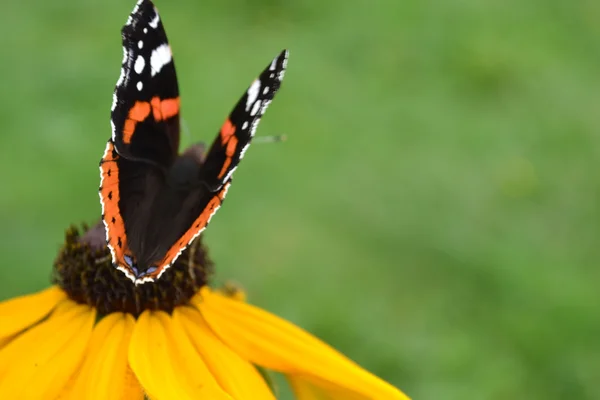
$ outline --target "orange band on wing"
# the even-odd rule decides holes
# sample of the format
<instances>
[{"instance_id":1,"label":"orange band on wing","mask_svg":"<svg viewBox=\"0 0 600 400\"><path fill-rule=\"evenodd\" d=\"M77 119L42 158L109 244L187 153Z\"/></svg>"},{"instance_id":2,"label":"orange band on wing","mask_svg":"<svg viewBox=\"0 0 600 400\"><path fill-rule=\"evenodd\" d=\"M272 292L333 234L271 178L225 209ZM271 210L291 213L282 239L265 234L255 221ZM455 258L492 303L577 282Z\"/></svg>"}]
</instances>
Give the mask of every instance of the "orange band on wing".
<instances>
[{"instance_id":1,"label":"orange band on wing","mask_svg":"<svg viewBox=\"0 0 600 400\"><path fill-rule=\"evenodd\" d=\"M231 136L226 146L226 156L227 156L225 160L221 170L218 176L219 179L223 178L223 177L227 171L232 161L232 158L235 153L237 147L238 141L237 137L233 136Z\"/></svg>"},{"instance_id":2,"label":"orange band on wing","mask_svg":"<svg viewBox=\"0 0 600 400\"><path fill-rule=\"evenodd\" d=\"M129 144L136 127L137 123L145 120L148 116L150 112L150 105L148 102L138 101L133 105L129 112L128 117L125 121L123 129L123 143Z\"/></svg>"},{"instance_id":3,"label":"orange band on wing","mask_svg":"<svg viewBox=\"0 0 600 400\"><path fill-rule=\"evenodd\" d=\"M228 157L232 157L235 153L237 147L238 141L237 137L233 136L232 136L228 142L226 148L226 154Z\"/></svg>"},{"instance_id":4,"label":"orange band on wing","mask_svg":"<svg viewBox=\"0 0 600 400\"><path fill-rule=\"evenodd\" d=\"M101 176L101 185L100 190L101 201L103 208L103 219L107 230L108 244L111 246L116 262L122 266L126 266L124 259L124 255L127 248L127 242L124 223L120 213L119 204L120 195L119 190L119 171L117 163L119 156L116 151L113 142L109 141L100 164Z\"/></svg>"},{"instance_id":5,"label":"orange band on wing","mask_svg":"<svg viewBox=\"0 0 600 400\"><path fill-rule=\"evenodd\" d=\"M217 177L220 179L222 179L231 163L231 158L229 157L227 158L226 158L221 170L219 173Z\"/></svg>"},{"instance_id":6,"label":"orange band on wing","mask_svg":"<svg viewBox=\"0 0 600 400\"><path fill-rule=\"evenodd\" d=\"M236 130L235 126L228 118L223 125L220 131L221 140L222 144L224 144L228 142L229 138L233 136Z\"/></svg>"},{"instance_id":7,"label":"orange band on wing","mask_svg":"<svg viewBox=\"0 0 600 400\"><path fill-rule=\"evenodd\" d=\"M161 266L149 276L156 277L168 266L175 260L181 250L185 248L195 236L205 228L213 214L218 210L224 198L229 187L230 183L226 183L217 194L212 197L200 215L193 223L189 229L182 235L168 251L159 265Z\"/></svg>"},{"instance_id":8,"label":"orange band on wing","mask_svg":"<svg viewBox=\"0 0 600 400\"><path fill-rule=\"evenodd\" d=\"M158 121L166 120L175 116L179 113L180 107L180 97L175 98L167 99L161 101L159 97L156 96L152 98L150 103L152 108L153 115L155 120Z\"/></svg>"},{"instance_id":9,"label":"orange band on wing","mask_svg":"<svg viewBox=\"0 0 600 400\"><path fill-rule=\"evenodd\" d=\"M123 141L126 145L130 143L137 124L137 123L142 122L149 116L151 109L156 122L171 118L175 116L179 113L180 103L180 97L162 100L156 96L151 99L151 102L137 101L130 110L127 118L124 123L123 130Z\"/></svg>"}]
</instances>

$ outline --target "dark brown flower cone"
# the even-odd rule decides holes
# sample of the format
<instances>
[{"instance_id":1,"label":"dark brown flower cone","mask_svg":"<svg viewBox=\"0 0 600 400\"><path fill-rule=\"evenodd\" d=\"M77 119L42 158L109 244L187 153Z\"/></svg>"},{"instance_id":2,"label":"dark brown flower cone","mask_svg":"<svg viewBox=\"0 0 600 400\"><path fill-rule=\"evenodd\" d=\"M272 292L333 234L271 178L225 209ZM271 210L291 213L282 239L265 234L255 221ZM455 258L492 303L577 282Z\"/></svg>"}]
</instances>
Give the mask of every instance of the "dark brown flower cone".
<instances>
[{"instance_id":1,"label":"dark brown flower cone","mask_svg":"<svg viewBox=\"0 0 600 400\"><path fill-rule=\"evenodd\" d=\"M137 316L146 309L163 310L170 313L177 306L186 304L207 281L213 270L213 264L208 257L206 248L202 244L200 236L180 255L175 263L163 273L157 281L136 285L112 265L112 258L106 243L104 225L100 222L91 228L83 227L83 235L75 225L67 229L65 242L54 264L53 279L74 301L96 307L100 316L113 312L125 312Z\"/></svg>"}]
</instances>

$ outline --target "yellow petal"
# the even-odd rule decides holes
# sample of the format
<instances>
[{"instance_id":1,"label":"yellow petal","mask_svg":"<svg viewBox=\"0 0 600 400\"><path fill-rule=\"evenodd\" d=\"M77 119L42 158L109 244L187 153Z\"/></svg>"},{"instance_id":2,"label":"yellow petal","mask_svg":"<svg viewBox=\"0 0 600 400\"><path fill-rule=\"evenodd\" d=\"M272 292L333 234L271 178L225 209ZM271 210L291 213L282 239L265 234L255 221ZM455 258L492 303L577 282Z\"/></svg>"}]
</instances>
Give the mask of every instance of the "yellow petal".
<instances>
[{"instance_id":1,"label":"yellow petal","mask_svg":"<svg viewBox=\"0 0 600 400\"><path fill-rule=\"evenodd\" d=\"M74 373L81 362L90 337L95 319L95 310L85 305L79 305L67 299L59 304L56 311L48 319L19 336L0 351L0 363L2 370L2 374L0 378L0 391L6 398L53 399L59 395ZM2 368L8 364L10 368Z\"/></svg>"},{"instance_id":2,"label":"yellow petal","mask_svg":"<svg viewBox=\"0 0 600 400\"><path fill-rule=\"evenodd\" d=\"M12 336L1 339L0 340L0 349L1 349L7 344L14 338L14 335Z\"/></svg>"},{"instance_id":3,"label":"yellow petal","mask_svg":"<svg viewBox=\"0 0 600 400\"><path fill-rule=\"evenodd\" d=\"M54 400L65 400L70 399L70 393L75 383L75 381L77 373L76 373L70 377L68 381L67 381L58 395Z\"/></svg>"},{"instance_id":4,"label":"yellow petal","mask_svg":"<svg viewBox=\"0 0 600 400\"><path fill-rule=\"evenodd\" d=\"M49 335L53 333L53 329L73 317L76 303L69 301L64 301L59 303L49 319L17 336L14 340L0 350L0 380L12 366L13 359L19 359L22 355L27 354L31 351L32 346L48 339Z\"/></svg>"},{"instance_id":5,"label":"yellow petal","mask_svg":"<svg viewBox=\"0 0 600 400\"><path fill-rule=\"evenodd\" d=\"M383 399L409 399L403 393L391 385L365 370L349 359L320 340L298 327L272 314L253 306L227 298L204 287L201 292L201 299L195 298L196 304L210 327L226 344L243 357L256 364L291 375L295 374L307 377L314 377L317 382L329 382L332 386L372 398Z\"/></svg>"},{"instance_id":6,"label":"yellow petal","mask_svg":"<svg viewBox=\"0 0 600 400\"><path fill-rule=\"evenodd\" d=\"M254 400L275 399L267 384L254 366L242 358L222 342L210 329L198 311L190 307L179 307L174 310L173 319L174 325L179 325L186 331L196 350L201 356L221 387L235 399L250 399Z\"/></svg>"},{"instance_id":7,"label":"yellow petal","mask_svg":"<svg viewBox=\"0 0 600 400\"><path fill-rule=\"evenodd\" d=\"M128 365L127 353L131 335L136 321L130 314L120 313L111 313L105 317L95 326L84 363L78 375L74 386L70 391L71 400L87 399L92 400L118 399L129 400L144 399L144 393L142 387L134 376Z\"/></svg>"},{"instance_id":8,"label":"yellow petal","mask_svg":"<svg viewBox=\"0 0 600 400\"><path fill-rule=\"evenodd\" d=\"M371 396L367 396L348 390L343 389L325 381L321 381L310 377L303 377L296 375L292 376L288 376L287 378L294 393L296 400L369 400L375 398Z\"/></svg>"},{"instance_id":9,"label":"yellow petal","mask_svg":"<svg viewBox=\"0 0 600 400\"><path fill-rule=\"evenodd\" d=\"M233 400L219 386L198 354L184 331L173 325L170 317L162 311L155 312L145 311L138 319L133 332L129 348L129 360L131 367L142 385L151 398L157 400L213 399Z\"/></svg>"},{"instance_id":10,"label":"yellow petal","mask_svg":"<svg viewBox=\"0 0 600 400\"><path fill-rule=\"evenodd\" d=\"M142 387L138 379L133 371L129 365L127 365L124 375L123 382L124 382L123 389L123 393L122 400L130 399L134 400L139 398L142 399L148 399L149 397L145 392ZM127 354L127 350L123 353Z\"/></svg>"},{"instance_id":11,"label":"yellow petal","mask_svg":"<svg viewBox=\"0 0 600 400\"><path fill-rule=\"evenodd\" d=\"M11 299L0 303L0 342L27 328L48 315L58 302L65 298L66 294L55 285L49 288L37 293Z\"/></svg>"},{"instance_id":12,"label":"yellow petal","mask_svg":"<svg viewBox=\"0 0 600 400\"><path fill-rule=\"evenodd\" d=\"M293 392L296 400L329 400L323 395L322 395L315 390L314 386L309 384L305 381L298 377L292 377L288 377L288 381Z\"/></svg>"}]
</instances>

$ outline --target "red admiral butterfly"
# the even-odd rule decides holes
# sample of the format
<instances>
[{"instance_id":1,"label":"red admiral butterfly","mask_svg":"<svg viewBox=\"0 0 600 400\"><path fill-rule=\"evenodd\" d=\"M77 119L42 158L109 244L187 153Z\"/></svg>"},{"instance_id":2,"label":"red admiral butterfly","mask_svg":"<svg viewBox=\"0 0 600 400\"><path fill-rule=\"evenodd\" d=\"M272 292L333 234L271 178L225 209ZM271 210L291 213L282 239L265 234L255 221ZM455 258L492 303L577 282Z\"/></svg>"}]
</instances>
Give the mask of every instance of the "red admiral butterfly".
<instances>
[{"instance_id":1,"label":"red admiral butterfly","mask_svg":"<svg viewBox=\"0 0 600 400\"><path fill-rule=\"evenodd\" d=\"M150 0L139 0L122 30L123 52L122 68L113 97L111 117L112 134L100 163L101 181L99 191L107 242L112 255L113 264L136 284L154 281L172 264L186 247L205 229L211 218L220 207L231 183L233 174L249 145L262 115L278 90L286 68L288 52L284 51L270 63L244 94L222 126L218 135L206 155L202 145L193 146L182 154L178 154L180 128L180 101L175 68L170 47L158 12Z\"/></svg>"}]
</instances>

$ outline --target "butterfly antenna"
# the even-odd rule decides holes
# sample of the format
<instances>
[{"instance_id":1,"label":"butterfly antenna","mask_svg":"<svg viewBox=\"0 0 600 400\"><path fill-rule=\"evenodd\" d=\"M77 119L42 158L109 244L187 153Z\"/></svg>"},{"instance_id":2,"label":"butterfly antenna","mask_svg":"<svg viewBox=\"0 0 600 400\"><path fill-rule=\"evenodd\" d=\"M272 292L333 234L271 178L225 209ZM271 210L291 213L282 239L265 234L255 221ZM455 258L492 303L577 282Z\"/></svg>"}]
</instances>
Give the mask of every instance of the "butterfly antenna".
<instances>
[{"instance_id":1,"label":"butterfly antenna","mask_svg":"<svg viewBox=\"0 0 600 400\"><path fill-rule=\"evenodd\" d=\"M287 135L283 134L279 135L261 136L256 137L253 139L253 143L273 143L282 142L287 140Z\"/></svg>"}]
</instances>

